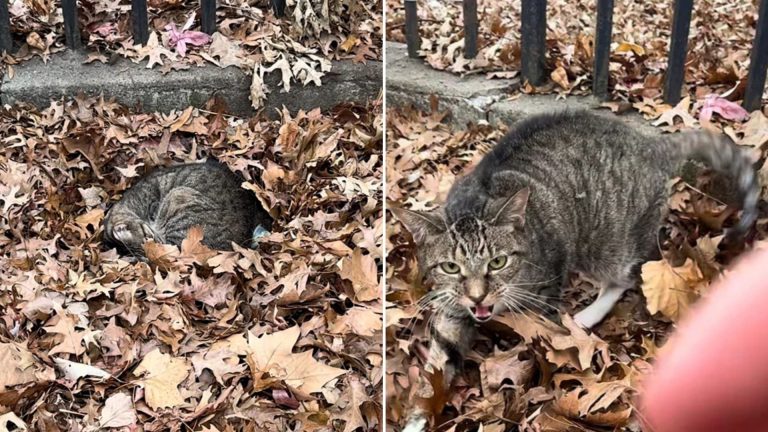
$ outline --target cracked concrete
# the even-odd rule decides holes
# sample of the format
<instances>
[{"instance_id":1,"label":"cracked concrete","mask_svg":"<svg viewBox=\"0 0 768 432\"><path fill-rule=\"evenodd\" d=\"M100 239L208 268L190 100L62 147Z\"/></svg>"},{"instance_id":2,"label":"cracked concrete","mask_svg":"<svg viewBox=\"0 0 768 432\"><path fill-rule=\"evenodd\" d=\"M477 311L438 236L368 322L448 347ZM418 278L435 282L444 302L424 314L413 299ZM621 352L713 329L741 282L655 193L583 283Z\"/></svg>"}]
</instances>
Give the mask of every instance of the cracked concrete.
<instances>
[{"instance_id":1,"label":"cracked concrete","mask_svg":"<svg viewBox=\"0 0 768 432\"><path fill-rule=\"evenodd\" d=\"M227 103L229 113L246 117L255 114L249 99L251 77L236 67L220 68L211 64L200 67L191 66L188 70L174 71L164 76L156 68L147 70L145 62L137 64L123 58L111 65L99 63L83 64L86 57L84 53L68 51L54 56L46 63L36 59L14 66L14 78L4 77L0 89L0 103L28 102L40 108L47 107L52 99L74 96L81 92L90 96L104 95L128 106L138 105L145 111L167 112L193 106L202 107L210 97L219 96ZM327 109L344 102L364 103L379 96L382 85L382 63L373 61L363 64L344 61L333 63L332 70L324 77L322 86L293 84L289 93L282 92L279 71L266 75L265 80L271 91L262 110L274 118L283 105L293 112L318 108Z\"/></svg>"},{"instance_id":2,"label":"cracked concrete","mask_svg":"<svg viewBox=\"0 0 768 432\"><path fill-rule=\"evenodd\" d=\"M421 59L408 58L406 45L398 43L386 42L387 107L392 108L408 104L412 104L422 109L429 110L431 95L437 96L441 109L449 109L451 113L450 120L455 126L463 126L471 122L487 121L493 124L500 122L512 124L533 114L544 113L568 109L593 109L599 106L599 101L591 97L580 97L574 96L558 100L555 95L516 95L514 99L510 99L512 87L517 84L517 80L494 79L490 80L480 75L470 75L462 77L448 72L439 71L430 67ZM598 114L617 117L647 134L658 134L659 130L653 127L640 114L633 112L616 116L606 109L596 110Z\"/></svg>"}]
</instances>

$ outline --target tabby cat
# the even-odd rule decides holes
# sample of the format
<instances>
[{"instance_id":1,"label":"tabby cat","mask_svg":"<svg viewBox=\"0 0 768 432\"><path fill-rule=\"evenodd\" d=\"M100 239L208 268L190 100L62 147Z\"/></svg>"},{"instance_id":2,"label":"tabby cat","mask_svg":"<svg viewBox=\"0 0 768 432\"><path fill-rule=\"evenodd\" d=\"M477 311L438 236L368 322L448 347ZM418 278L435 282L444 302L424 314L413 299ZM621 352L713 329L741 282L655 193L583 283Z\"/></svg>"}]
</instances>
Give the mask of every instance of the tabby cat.
<instances>
[{"instance_id":1,"label":"tabby cat","mask_svg":"<svg viewBox=\"0 0 768 432\"><path fill-rule=\"evenodd\" d=\"M760 188L749 157L724 138L702 132L682 135L678 138L644 136L617 120L585 112L567 112L533 117L519 124L481 160L474 170L454 184L443 207L429 212L391 209L415 239L421 277L434 286L424 299L435 311L428 362L428 369L441 369L447 386L463 363L463 355L473 340L474 324L488 321L493 315L506 310L553 310L569 271L583 271L600 283L598 299L573 317L583 327L593 327L605 317L626 290L634 286L637 266L657 251L658 234L666 207L667 185L688 158L701 160L734 178L744 202L740 223L730 234L738 234L749 228L756 218ZM425 430L428 420L423 412L414 412L405 431Z\"/></svg>"},{"instance_id":2,"label":"tabby cat","mask_svg":"<svg viewBox=\"0 0 768 432\"><path fill-rule=\"evenodd\" d=\"M203 243L211 248L230 251L232 243L247 245L258 228L271 229L271 218L262 207L253 193L240 187L244 180L214 159L203 163L193 163L157 169L139 181L125 192L121 200L108 211L104 220L104 237L107 243L138 257L144 257L143 245L148 240L180 246L191 227L201 225L204 234Z\"/></svg>"}]
</instances>

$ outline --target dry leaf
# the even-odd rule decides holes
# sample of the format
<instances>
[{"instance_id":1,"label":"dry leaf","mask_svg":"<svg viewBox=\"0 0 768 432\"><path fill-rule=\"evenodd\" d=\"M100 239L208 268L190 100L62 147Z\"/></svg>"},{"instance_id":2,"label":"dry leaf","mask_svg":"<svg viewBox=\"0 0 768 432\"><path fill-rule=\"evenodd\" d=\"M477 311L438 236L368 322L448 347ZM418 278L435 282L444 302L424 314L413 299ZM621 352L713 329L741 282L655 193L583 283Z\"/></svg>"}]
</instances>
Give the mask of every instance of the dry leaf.
<instances>
[{"instance_id":1,"label":"dry leaf","mask_svg":"<svg viewBox=\"0 0 768 432\"><path fill-rule=\"evenodd\" d=\"M334 368L321 363L314 359L311 350L293 354L292 350L299 337L300 327L292 327L288 329L256 338L251 334L248 342L249 354L253 367L261 372L267 372L273 377L281 379L289 385L306 394L322 391L323 386L332 379L346 372L342 369Z\"/></svg>"},{"instance_id":2,"label":"dry leaf","mask_svg":"<svg viewBox=\"0 0 768 432\"><path fill-rule=\"evenodd\" d=\"M190 369L185 359L181 358L175 358L167 354L161 353L158 348L146 355L133 373L136 376L144 376L138 382L145 388L145 399L148 405L153 409L176 407L184 403L184 399L178 389L179 384L185 380L189 374Z\"/></svg>"},{"instance_id":3,"label":"dry leaf","mask_svg":"<svg viewBox=\"0 0 768 432\"><path fill-rule=\"evenodd\" d=\"M99 422L99 426L105 428L113 428L130 426L137 422L137 416L130 396L125 393L116 393L106 399Z\"/></svg>"},{"instance_id":4,"label":"dry leaf","mask_svg":"<svg viewBox=\"0 0 768 432\"><path fill-rule=\"evenodd\" d=\"M356 248L350 257L346 257L342 260L340 274L343 278L351 281L356 298L360 301L371 301L381 298L381 292L378 279L375 260L369 255L363 255L361 249Z\"/></svg>"},{"instance_id":5,"label":"dry leaf","mask_svg":"<svg viewBox=\"0 0 768 432\"><path fill-rule=\"evenodd\" d=\"M699 286L704 283L703 276L693 260L687 259L681 267L672 267L666 260L646 262L642 267L642 287L643 293L647 300L648 311L652 314L659 312L676 322L686 313L689 307L698 297Z\"/></svg>"}]
</instances>

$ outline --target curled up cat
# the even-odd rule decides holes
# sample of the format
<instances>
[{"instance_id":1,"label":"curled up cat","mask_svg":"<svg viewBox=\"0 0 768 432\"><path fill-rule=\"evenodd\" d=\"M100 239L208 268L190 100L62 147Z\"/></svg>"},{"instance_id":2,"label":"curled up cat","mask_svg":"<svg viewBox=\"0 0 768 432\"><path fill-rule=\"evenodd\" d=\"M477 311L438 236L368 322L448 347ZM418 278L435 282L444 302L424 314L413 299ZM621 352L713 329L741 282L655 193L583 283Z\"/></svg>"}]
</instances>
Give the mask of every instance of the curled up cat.
<instances>
[{"instance_id":1,"label":"curled up cat","mask_svg":"<svg viewBox=\"0 0 768 432\"><path fill-rule=\"evenodd\" d=\"M213 160L202 163L192 163L156 169L125 191L121 199L109 209L104 220L104 238L106 243L137 257L144 257L144 243L149 240L179 246L192 227L199 226L203 229L203 244L217 250L231 250L232 244L249 245L255 234L271 228L272 220L253 193L241 187L243 179L224 165Z\"/></svg>"},{"instance_id":2,"label":"curled up cat","mask_svg":"<svg viewBox=\"0 0 768 432\"><path fill-rule=\"evenodd\" d=\"M443 207L432 211L414 211L401 208L391 209L412 235L417 248L420 277L433 287L421 302L431 304L434 314L427 369L441 369L446 389L463 364L463 356L472 344L476 325L489 320L494 315L507 310L554 310L570 271L582 271L598 282L600 290L595 301L574 316L576 322L586 328L599 324L625 292L636 285L636 269L657 251L658 233L666 213L667 181L677 176L687 159L697 159L736 181L743 209L739 223L728 235L738 235L749 229L755 220L760 187L749 156L726 138L703 132L654 137L644 136L618 120L579 111L535 116L514 127L470 173L455 182ZM413 410L404 432L425 431L429 421L425 411Z\"/></svg>"}]
</instances>

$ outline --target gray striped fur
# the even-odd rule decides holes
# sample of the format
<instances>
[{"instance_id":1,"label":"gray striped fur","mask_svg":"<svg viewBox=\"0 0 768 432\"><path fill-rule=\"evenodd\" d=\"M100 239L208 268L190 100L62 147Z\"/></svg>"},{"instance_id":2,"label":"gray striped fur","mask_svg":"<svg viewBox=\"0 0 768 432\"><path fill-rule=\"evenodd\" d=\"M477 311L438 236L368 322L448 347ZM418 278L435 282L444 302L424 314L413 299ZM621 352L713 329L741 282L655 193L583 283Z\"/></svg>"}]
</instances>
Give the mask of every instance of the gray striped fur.
<instances>
[{"instance_id":1,"label":"gray striped fur","mask_svg":"<svg viewBox=\"0 0 768 432\"><path fill-rule=\"evenodd\" d=\"M120 201L111 207L104 218L104 241L133 255L144 256L143 243L149 239L179 246L194 225L202 226L204 234L203 243L212 248L222 250L231 250L231 243L248 245L255 228L260 225L268 229L271 225L271 218L263 209L253 193L240 187L243 180L224 165L211 160L205 163L195 163L156 169L127 190Z\"/></svg>"},{"instance_id":2,"label":"gray striped fur","mask_svg":"<svg viewBox=\"0 0 768 432\"><path fill-rule=\"evenodd\" d=\"M699 159L736 180L743 202L742 219L732 233L744 233L755 221L760 188L752 165L746 153L723 137L701 132L661 138L644 136L615 119L584 112L567 112L533 117L517 125L482 160L474 170L454 184L443 208L428 212L392 209L412 234L416 243L421 276L435 287L424 299L437 313L430 352L429 367L443 369L448 384L463 361L461 357L471 341L474 325L468 297L482 297L497 313L508 309L553 313L569 271L579 270L588 274L601 284L601 295L594 304L575 316L584 327L598 323L625 290L634 286L633 270L656 252L658 232L666 210L667 181L678 175L687 158ZM508 256L508 266L499 271L489 271L489 261L501 255ZM460 274L446 274L439 266L448 260L461 266ZM527 202L509 204L520 191L529 191Z\"/></svg>"}]
</instances>

